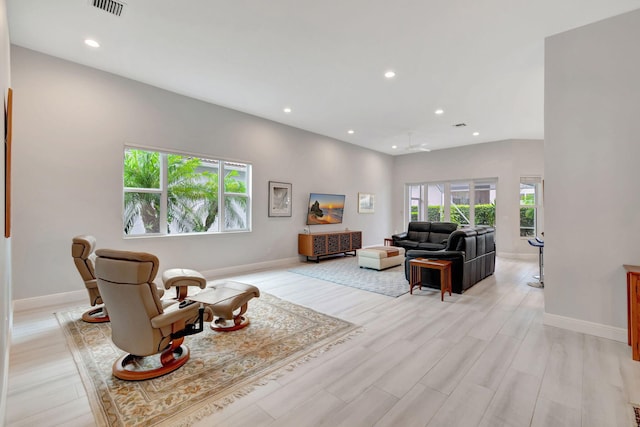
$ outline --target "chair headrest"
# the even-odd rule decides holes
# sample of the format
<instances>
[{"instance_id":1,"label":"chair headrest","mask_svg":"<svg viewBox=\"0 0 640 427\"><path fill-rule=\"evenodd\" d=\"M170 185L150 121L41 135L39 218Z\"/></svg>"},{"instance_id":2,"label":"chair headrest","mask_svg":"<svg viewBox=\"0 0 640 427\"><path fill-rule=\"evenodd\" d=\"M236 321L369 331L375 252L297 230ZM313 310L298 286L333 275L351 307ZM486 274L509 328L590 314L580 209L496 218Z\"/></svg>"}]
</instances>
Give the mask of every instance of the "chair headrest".
<instances>
[{"instance_id":1,"label":"chair headrest","mask_svg":"<svg viewBox=\"0 0 640 427\"><path fill-rule=\"evenodd\" d=\"M87 259L92 252L94 251L96 243L96 237L89 235L80 235L72 238L72 257L77 258Z\"/></svg>"},{"instance_id":2,"label":"chair headrest","mask_svg":"<svg viewBox=\"0 0 640 427\"><path fill-rule=\"evenodd\" d=\"M159 260L155 255L143 252L136 252L108 249L100 249L96 251L97 258L96 261L96 275L98 278L112 282L133 284L152 283L155 278L159 268Z\"/></svg>"}]
</instances>

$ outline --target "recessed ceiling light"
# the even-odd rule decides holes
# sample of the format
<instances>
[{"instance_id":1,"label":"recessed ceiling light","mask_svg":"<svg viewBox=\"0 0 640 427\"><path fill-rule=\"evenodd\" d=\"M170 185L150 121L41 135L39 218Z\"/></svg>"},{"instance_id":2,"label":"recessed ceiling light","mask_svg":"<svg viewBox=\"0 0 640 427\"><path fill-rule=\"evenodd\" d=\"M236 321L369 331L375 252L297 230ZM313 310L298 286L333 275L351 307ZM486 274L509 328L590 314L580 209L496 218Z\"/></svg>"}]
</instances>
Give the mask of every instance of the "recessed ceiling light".
<instances>
[{"instance_id":1,"label":"recessed ceiling light","mask_svg":"<svg viewBox=\"0 0 640 427\"><path fill-rule=\"evenodd\" d=\"M349 134L354 134L355 132L355 131L351 129L346 132Z\"/></svg>"},{"instance_id":2,"label":"recessed ceiling light","mask_svg":"<svg viewBox=\"0 0 640 427\"><path fill-rule=\"evenodd\" d=\"M292 109L290 107L286 107L282 110L286 113L287 113L287 114L292 112Z\"/></svg>"},{"instance_id":3,"label":"recessed ceiling light","mask_svg":"<svg viewBox=\"0 0 640 427\"><path fill-rule=\"evenodd\" d=\"M385 72L384 76L389 79L393 78L397 75L396 74L394 71L390 70L386 72Z\"/></svg>"},{"instance_id":4,"label":"recessed ceiling light","mask_svg":"<svg viewBox=\"0 0 640 427\"><path fill-rule=\"evenodd\" d=\"M390 148L394 149L397 149L397 145L394 145Z\"/></svg>"},{"instance_id":5,"label":"recessed ceiling light","mask_svg":"<svg viewBox=\"0 0 640 427\"><path fill-rule=\"evenodd\" d=\"M479 132L473 132L473 136L479 136Z\"/></svg>"},{"instance_id":6,"label":"recessed ceiling light","mask_svg":"<svg viewBox=\"0 0 640 427\"><path fill-rule=\"evenodd\" d=\"M438 109L433 112L437 115L442 115L444 112L444 110L442 109Z\"/></svg>"},{"instance_id":7,"label":"recessed ceiling light","mask_svg":"<svg viewBox=\"0 0 640 427\"><path fill-rule=\"evenodd\" d=\"M85 39L84 43L89 46L95 48L101 47L100 46L100 44L96 41L92 39Z\"/></svg>"}]
</instances>

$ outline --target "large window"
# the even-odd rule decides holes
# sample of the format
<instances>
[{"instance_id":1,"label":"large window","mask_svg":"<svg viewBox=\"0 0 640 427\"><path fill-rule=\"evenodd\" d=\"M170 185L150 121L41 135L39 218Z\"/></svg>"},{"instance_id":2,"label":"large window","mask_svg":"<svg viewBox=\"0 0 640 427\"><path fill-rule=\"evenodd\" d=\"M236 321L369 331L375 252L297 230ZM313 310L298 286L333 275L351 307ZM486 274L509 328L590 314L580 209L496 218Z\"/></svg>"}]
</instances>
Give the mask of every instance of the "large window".
<instances>
[{"instance_id":1,"label":"large window","mask_svg":"<svg viewBox=\"0 0 640 427\"><path fill-rule=\"evenodd\" d=\"M496 179L484 179L471 181L416 184L407 184L408 221L443 221L452 222L462 225L488 225L495 226Z\"/></svg>"},{"instance_id":2,"label":"large window","mask_svg":"<svg viewBox=\"0 0 640 427\"><path fill-rule=\"evenodd\" d=\"M201 158L187 155L159 152L127 147L124 152L124 171L123 176L124 198L123 224L124 234L129 236L198 233L209 233L250 230L250 165L216 159Z\"/></svg>"},{"instance_id":3,"label":"large window","mask_svg":"<svg viewBox=\"0 0 640 427\"><path fill-rule=\"evenodd\" d=\"M541 182L541 177L521 177L520 182L520 237L535 237L538 233L538 213L540 205L541 191L540 192Z\"/></svg>"}]
</instances>

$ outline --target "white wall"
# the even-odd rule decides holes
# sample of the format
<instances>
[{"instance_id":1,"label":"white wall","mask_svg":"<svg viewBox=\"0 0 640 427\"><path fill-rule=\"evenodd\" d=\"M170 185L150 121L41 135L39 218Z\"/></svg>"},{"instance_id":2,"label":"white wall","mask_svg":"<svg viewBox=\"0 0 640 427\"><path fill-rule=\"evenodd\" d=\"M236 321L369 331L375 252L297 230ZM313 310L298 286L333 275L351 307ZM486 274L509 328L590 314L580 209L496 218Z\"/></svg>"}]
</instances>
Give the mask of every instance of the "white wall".
<instances>
[{"instance_id":1,"label":"white wall","mask_svg":"<svg viewBox=\"0 0 640 427\"><path fill-rule=\"evenodd\" d=\"M4 423L5 416L8 369L12 316L11 269L11 239L2 238L0 245L0 426ZM0 84L3 100L6 99L7 90L10 86L10 43L8 31L6 5L5 0L0 0ZM0 188L1 200L4 200L5 177L4 170L4 150L0 150L0 162L3 166L3 172L0 177ZM0 229L4 230L4 223L5 219L4 204L0 204ZM0 120L0 127L4 136L4 120Z\"/></svg>"},{"instance_id":2,"label":"white wall","mask_svg":"<svg viewBox=\"0 0 640 427\"><path fill-rule=\"evenodd\" d=\"M341 193L347 195L343 225L313 227L312 231L351 229L363 231L364 244L381 244L391 227L391 191L393 160L390 156L158 89L153 87L22 48L12 46L13 85L18 96L15 103L15 223L13 241L14 298L19 299L83 289L70 255L71 236L83 233L95 234L99 246L152 252L161 259L161 269L178 266L207 270L297 257L297 235L305 226L309 192ZM253 163L253 233L127 239L122 238L122 159L124 143L177 150ZM293 216L289 218L268 218L268 180L293 183ZM376 193L376 214L357 214L357 192Z\"/></svg>"},{"instance_id":3,"label":"white wall","mask_svg":"<svg viewBox=\"0 0 640 427\"><path fill-rule=\"evenodd\" d=\"M393 228L399 231L406 229L404 207L405 183L413 183L432 182L487 178L497 178L496 223L496 244L499 255L537 254L537 250L529 245L527 240L519 237L519 185L521 176L544 176L544 142L539 140L509 140L428 152L414 153L395 157L394 201Z\"/></svg>"},{"instance_id":4,"label":"white wall","mask_svg":"<svg viewBox=\"0 0 640 427\"><path fill-rule=\"evenodd\" d=\"M619 337L626 342L626 295L624 263L640 265L640 194L638 189L640 149L640 51L637 44L640 39L640 10L625 14L548 38L546 44L545 89L545 189L546 200L545 265L545 295L546 323L553 324L567 318L617 328L622 332Z\"/></svg>"}]
</instances>

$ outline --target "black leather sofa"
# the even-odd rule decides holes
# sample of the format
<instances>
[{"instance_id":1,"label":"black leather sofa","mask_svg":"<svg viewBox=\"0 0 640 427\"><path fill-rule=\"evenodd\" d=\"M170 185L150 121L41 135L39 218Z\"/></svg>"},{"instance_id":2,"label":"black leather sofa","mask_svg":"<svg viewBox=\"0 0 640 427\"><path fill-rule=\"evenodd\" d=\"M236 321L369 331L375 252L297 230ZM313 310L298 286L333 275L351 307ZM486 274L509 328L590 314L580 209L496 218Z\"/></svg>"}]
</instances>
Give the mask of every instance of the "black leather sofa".
<instances>
[{"instance_id":1,"label":"black leather sofa","mask_svg":"<svg viewBox=\"0 0 640 427\"><path fill-rule=\"evenodd\" d=\"M494 273L496 248L495 243L495 228L488 226L476 226L474 227L465 227L452 232L448 237L446 247L442 250L436 251L413 249L406 252L405 265L405 276L409 281L409 264L411 259L421 258L452 260L452 292L460 294L478 282ZM440 289L440 274L438 270L422 269L422 282L423 286Z\"/></svg>"},{"instance_id":2,"label":"black leather sofa","mask_svg":"<svg viewBox=\"0 0 640 427\"><path fill-rule=\"evenodd\" d=\"M405 250L418 249L433 251L442 250L446 248L448 239L451 233L458 228L458 224L447 222L410 222L408 226L408 231L403 233L397 234L392 236L393 246L403 247Z\"/></svg>"}]
</instances>

